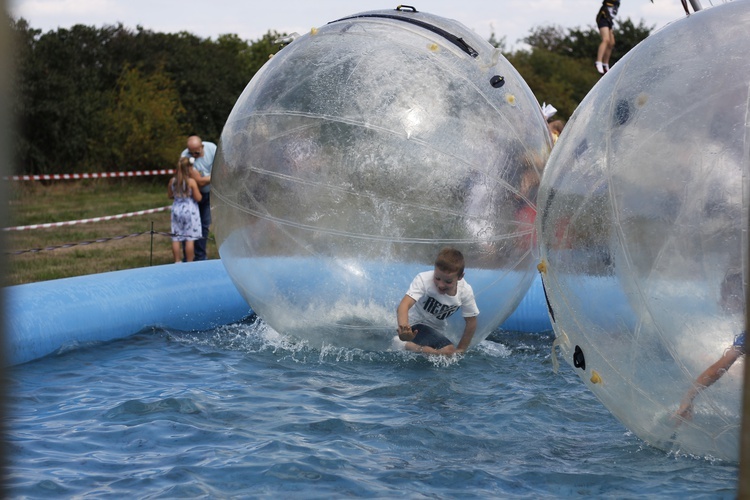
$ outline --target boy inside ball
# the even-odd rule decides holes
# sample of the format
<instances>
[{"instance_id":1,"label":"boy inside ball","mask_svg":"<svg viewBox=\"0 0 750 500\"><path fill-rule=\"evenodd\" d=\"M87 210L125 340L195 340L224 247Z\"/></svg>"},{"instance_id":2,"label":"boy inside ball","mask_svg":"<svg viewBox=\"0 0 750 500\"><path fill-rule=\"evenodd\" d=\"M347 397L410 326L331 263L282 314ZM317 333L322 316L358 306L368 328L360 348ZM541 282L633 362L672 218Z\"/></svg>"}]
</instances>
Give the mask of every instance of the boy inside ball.
<instances>
[{"instance_id":1,"label":"boy inside ball","mask_svg":"<svg viewBox=\"0 0 750 500\"><path fill-rule=\"evenodd\" d=\"M405 346L408 350L428 354L451 355L464 352L469 346L476 330L478 310L471 286L463 279L465 262L461 252L448 246L440 251L435 261L434 270L420 273L415 277L397 309L397 315L399 339L406 342ZM447 328L447 319L460 308L465 321L464 333L456 347L444 334Z\"/></svg>"}]
</instances>

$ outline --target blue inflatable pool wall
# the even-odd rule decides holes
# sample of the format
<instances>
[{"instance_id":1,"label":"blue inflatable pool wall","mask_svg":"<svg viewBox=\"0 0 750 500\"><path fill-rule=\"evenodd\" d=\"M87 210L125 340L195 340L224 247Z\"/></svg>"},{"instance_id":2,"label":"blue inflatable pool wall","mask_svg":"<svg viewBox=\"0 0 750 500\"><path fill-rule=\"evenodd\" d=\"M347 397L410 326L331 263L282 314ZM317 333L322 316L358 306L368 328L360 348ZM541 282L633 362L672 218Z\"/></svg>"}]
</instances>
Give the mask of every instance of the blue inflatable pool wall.
<instances>
[{"instance_id":1,"label":"blue inflatable pool wall","mask_svg":"<svg viewBox=\"0 0 750 500\"><path fill-rule=\"evenodd\" d=\"M188 331L206 330L241 320L253 313L229 278L220 259L185 264L157 266L20 285L5 288L5 365L15 365L27 362L61 350L91 343L124 338L149 328L164 327ZM501 327L506 330L533 332L552 330L540 279L537 275L529 291L516 310Z\"/></svg>"}]
</instances>

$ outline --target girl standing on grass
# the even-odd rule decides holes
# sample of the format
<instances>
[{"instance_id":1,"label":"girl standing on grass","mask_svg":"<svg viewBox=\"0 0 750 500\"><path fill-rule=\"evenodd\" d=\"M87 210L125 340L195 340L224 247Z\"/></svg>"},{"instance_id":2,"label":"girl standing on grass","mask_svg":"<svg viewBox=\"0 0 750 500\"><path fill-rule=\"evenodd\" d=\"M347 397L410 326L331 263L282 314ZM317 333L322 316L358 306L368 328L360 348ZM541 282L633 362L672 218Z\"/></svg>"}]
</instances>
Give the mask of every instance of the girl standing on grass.
<instances>
[{"instance_id":1,"label":"girl standing on grass","mask_svg":"<svg viewBox=\"0 0 750 500\"><path fill-rule=\"evenodd\" d=\"M196 181L190 177L191 158L181 156L174 176L170 180L168 184L168 197L173 200L171 215L172 249L174 255L175 263L181 263L181 242L185 242L185 254L187 262L194 261L194 242L201 238L202 232L198 203L202 198Z\"/></svg>"}]
</instances>

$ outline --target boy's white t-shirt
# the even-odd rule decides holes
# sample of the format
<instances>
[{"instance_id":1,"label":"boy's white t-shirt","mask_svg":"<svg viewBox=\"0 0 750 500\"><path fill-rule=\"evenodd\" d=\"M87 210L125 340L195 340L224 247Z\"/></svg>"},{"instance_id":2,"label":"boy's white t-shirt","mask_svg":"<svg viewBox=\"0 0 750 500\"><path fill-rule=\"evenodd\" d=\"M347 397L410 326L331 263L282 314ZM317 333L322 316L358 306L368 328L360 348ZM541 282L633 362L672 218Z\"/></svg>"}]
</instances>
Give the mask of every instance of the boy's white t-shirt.
<instances>
[{"instance_id":1,"label":"boy's white t-shirt","mask_svg":"<svg viewBox=\"0 0 750 500\"><path fill-rule=\"evenodd\" d=\"M440 332L445 331L447 324L447 318L461 307L463 318L477 316L479 313L471 286L463 278L457 282L457 292L455 296L440 293L433 280L434 271L427 271L419 274L414 278L406 294L415 300L416 304L409 310L409 320L411 325L424 324L431 327Z\"/></svg>"}]
</instances>

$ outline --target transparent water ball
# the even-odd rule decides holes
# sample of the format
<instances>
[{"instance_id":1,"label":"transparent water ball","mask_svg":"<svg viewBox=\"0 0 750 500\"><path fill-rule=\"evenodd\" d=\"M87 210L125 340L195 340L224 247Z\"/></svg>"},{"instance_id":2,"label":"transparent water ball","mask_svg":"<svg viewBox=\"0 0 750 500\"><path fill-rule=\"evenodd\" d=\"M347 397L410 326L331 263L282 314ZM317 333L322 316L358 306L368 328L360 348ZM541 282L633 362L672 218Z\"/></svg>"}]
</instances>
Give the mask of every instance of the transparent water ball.
<instances>
[{"instance_id":1,"label":"transparent water ball","mask_svg":"<svg viewBox=\"0 0 750 500\"><path fill-rule=\"evenodd\" d=\"M551 144L544 117L530 89L500 51L456 21L409 10L385 10L353 15L312 30L280 50L253 78L236 103L223 130L212 177L212 207L219 253L229 275L254 311L278 332L299 337L315 345L355 346L373 350L388 349L396 333L396 308L416 273L431 270L438 251L446 245L460 249L466 258L465 280L473 287L480 313L473 345L482 340L511 314L529 287L537 258L532 258L536 193ZM457 344L465 323L458 312L450 318L448 336Z\"/></svg>"},{"instance_id":2,"label":"transparent water ball","mask_svg":"<svg viewBox=\"0 0 750 500\"><path fill-rule=\"evenodd\" d=\"M632 432L649 443L664 450L734 461L738 459L744 355L716 383L699 391L692 404L692 417L677 410L695 383L700 374L720 358L744 329L748 207L750 152L749 121L750 65L744 63L750 44L750 2L734 2L698 12L671 24L642 41L604 76L576 110L550 156L538 197L541 267L560 354L604 405Z\"/></svg>"}]
</instances>

